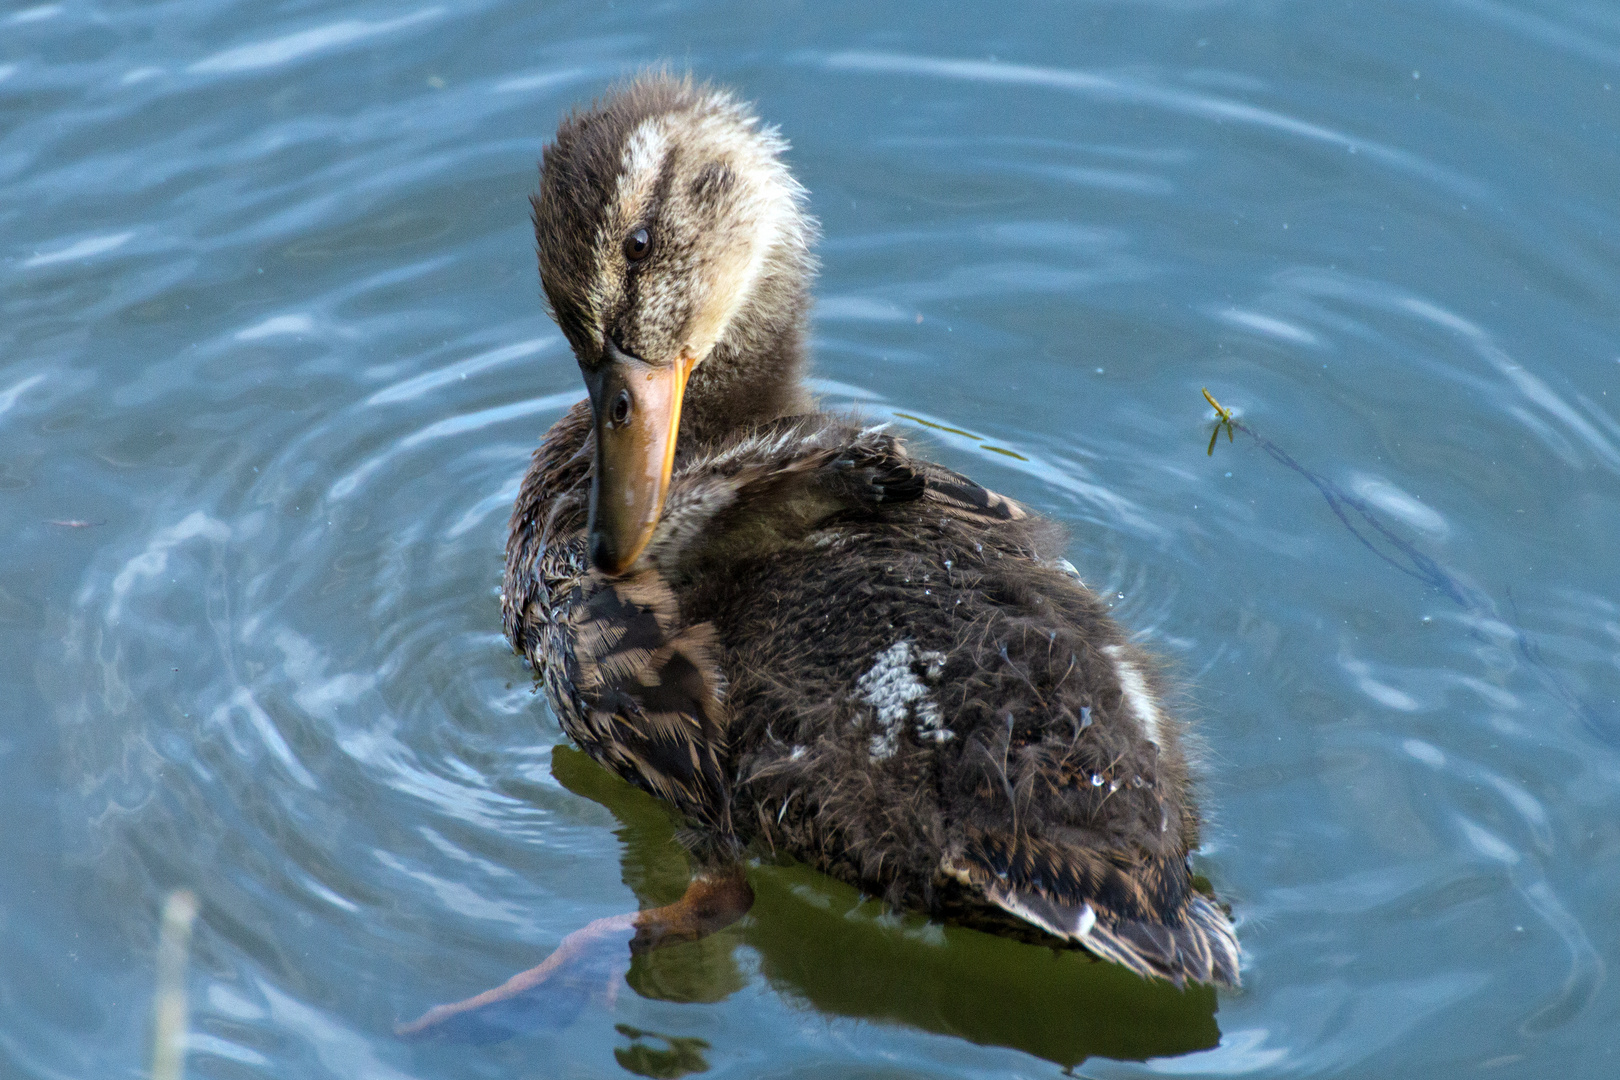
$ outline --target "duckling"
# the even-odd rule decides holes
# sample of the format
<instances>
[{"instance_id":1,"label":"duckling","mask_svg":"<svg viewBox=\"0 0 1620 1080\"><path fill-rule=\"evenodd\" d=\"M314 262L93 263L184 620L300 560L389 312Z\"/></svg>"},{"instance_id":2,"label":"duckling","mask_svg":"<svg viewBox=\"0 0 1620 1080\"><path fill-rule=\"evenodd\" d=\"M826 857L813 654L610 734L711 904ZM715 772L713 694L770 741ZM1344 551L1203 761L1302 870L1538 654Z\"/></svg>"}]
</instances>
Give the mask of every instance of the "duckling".
<instances>
[{"instance_id":1,"label":"duckling","mask_svg":"<svg viewBox=\"0 0 1620 1080\"><path fill-rule=\"evenodd\" d=\"M567 118L545 150L533 215L544 295L577 358L589 396L554 425L535 454L512 515L502 596L505 633L532 665L565 732L597 761L674 806L689 822L706 868L682 903L587 928L583 936L633 932L632 951L703 934L741 915L751 898L735 862L745 852L791 855L902 908L1094 955L1149 978L1237 985L1240 952L1229 916L1194 885L1187 860L1200 831L1182 735L1153 660L1130 641L1065 558L1063 529L963 476L914 455L896 433L820 410L803 384L816 224L783 158L786 142L728 91L654 72ZM512 994L543 980L581 946L568 940L547 964L514 979Z\"/></svg>"}]
</instances>

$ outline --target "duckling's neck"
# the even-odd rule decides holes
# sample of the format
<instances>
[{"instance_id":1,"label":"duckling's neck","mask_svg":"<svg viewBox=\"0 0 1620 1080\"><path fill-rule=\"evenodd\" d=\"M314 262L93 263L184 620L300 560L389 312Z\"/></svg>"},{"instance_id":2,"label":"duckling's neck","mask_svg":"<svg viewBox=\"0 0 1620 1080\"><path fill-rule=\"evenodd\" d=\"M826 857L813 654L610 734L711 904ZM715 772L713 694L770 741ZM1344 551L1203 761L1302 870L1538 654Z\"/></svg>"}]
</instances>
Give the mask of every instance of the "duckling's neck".
<instances>
[{"instance_id":1,"label":"duckling's neck","mask_svg":"<svg viewBox=\"0 0 1620 1080\"><path fill-rule=\"evenodd\" d=\"M685 447L711 446L736 432L782 416L811 412L816 406L802 380L808 352L806 344L809 297L802 281L766 280L735 319L707 359L693 372L681 411L680 442Z\"/></svg>"}]
</instances>

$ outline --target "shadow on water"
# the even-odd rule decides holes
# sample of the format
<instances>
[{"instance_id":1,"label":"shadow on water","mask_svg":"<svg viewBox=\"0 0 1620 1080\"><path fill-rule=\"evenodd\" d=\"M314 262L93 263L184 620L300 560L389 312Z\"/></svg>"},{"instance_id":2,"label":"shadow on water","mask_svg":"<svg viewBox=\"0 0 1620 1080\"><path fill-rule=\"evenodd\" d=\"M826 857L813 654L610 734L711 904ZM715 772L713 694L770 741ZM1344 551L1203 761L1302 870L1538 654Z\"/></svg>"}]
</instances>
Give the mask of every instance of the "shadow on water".
<instances>
[{"instance_id":1,"label":"shadow on water","mask_svg":"<svg viewBox=\"0 0 1620 1080\"><path fill-rule=\"evenodd\" d=\"M703 940L637 956L625 979L643 997L682 1002L718 1002L746 984L734 950L741 944L754 950L761 973L774 990L831 1015L903 1025L988 1046L1010 1047L1070 1068L1092 1056L1135 1060L1176 1055L1214 1047L1220 1040L1215 989L1152 983L1073 951L1055 951L892 912L850 887L798 863L752 865L748 875L757 899L743 922ZM668 812L652 798L610 774L577 750L559 746L552 755L552 773L566 789L605 806L619 822L624 880L644 907L679 899L692 872ZM627 1060L690 1064L702 1049L659 1034L669 1047L615 1055L634 1072Z\"/></svg>"},{"instance_id":2,"label":"shadow on water","mask_svg":"<svg viewBox=\"0 0 1620 1080\"><path fill-rule=\"evenodd\" d=\"M614 1030L632 1040L630 1047L616 1048L613 1054L621 1067L637 1075L669 1080L685 1075L707 1071L709 1065L703 1054L711 1045L701 1038L663 1035L638 1029L626 1024L616 1024ZM646 1040L657 1040L663 1044L662 1048Z\"/></svg>"}]
</instances>

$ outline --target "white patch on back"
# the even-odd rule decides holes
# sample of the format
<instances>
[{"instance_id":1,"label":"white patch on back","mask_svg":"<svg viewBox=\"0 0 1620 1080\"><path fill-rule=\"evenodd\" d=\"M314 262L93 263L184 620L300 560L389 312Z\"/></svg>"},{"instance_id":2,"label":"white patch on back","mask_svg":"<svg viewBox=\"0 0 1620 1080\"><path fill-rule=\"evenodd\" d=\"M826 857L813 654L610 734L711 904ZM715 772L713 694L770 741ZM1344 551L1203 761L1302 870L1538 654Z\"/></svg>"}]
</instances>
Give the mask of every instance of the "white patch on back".
<instances>
[{"instance_id":1,"label":"white patch on back","mask_svg":"<svg viewBox=\"0 0 1620 1080\"><path fill-rule=\"evenodd\" d=\"M937 651L915 650L911 641L903 639L879 654L870 670L857 681L856 689L861 699L876 710L879 733L871 737L870 753L874 760L886 760L897 751L904 724L915 714L917 738L944 742L954 737L954 732L945 726L940 709L929 693L925 680L935 681L944 669L945 655ZM914 665L924 665L922 678L914 670Z\"/></svg>"},{"instance_id":2,"label":"white patch on back","mask_svg":"<svg viewBox=\"0 0 1620 1080\"><path fill-rule=\"evenodd\" d=\"M1126 656L1123 646L1114 645L1103 647L1102 652L1112 660L1125 698L1143 730L1144 736L1156 746L1162 747L1160 712L1141 671Z\"/></svg>"},{"instance_id":3,"label":"white patch on back","mask_svg":"<svg viewBox=\"0 0 1620 1080\"><path fill-rule=\"evenodd\" d=\"M824 529L808 534L806 538L813 548L824 549L836 546L846 538L844 533L835 529Z\"/></svg>"}]
</instances>

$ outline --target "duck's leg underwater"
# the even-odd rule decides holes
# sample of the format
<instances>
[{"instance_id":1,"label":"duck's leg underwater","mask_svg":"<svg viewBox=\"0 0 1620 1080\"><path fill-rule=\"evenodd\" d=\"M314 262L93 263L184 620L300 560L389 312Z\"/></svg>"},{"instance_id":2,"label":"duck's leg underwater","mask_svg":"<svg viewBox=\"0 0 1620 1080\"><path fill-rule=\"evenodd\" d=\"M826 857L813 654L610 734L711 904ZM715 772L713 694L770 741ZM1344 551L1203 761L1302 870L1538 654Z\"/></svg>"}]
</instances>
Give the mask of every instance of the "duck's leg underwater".
<instances>
[{"instance_id":1,"label":"duck's leg underwater","mask_svg":"<svg viewBox=\"0 0 1620 1080\"><path fill-rule=\"evenodd\" d=\"M541 964L515 975L499 986L454 1003L434 1006L413 1022L396 1024L395 1034L407 1038L441 1038L472 1042L498 1041L526 1031L561 1028L572 1022L593 995L600 993L610 1001L632 957L668 945L698 940L734 923L751 909L754 895L739 864L695 876L680 900L665 906L599 919L568 935Z\"/></svg>"}]
</instances>

